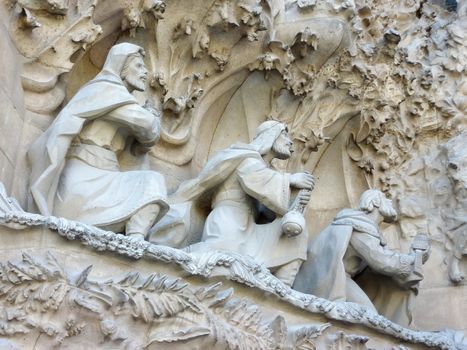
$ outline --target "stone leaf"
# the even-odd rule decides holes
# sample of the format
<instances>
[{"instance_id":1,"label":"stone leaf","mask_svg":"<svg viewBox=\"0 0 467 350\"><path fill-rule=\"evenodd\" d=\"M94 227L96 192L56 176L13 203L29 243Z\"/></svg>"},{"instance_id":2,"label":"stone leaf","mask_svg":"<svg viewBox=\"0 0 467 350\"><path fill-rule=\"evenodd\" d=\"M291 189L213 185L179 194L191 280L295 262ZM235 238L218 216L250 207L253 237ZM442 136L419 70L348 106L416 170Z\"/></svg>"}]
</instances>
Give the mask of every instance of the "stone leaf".
<instances>
[{"instance_id":1,"label":"stone leaf","mask_svg":"<svg viewBox=\"0 0 467 350\"><path fill-rule=\"evenodd\" d=\"M187 329L177 330L172 331L167 333L168 332L159 332L149 337L149 342L144 346L147 347L153 343L157 342L158 343L169 343L173 342L190 340L195 338L209 335L211 333L209 328L204 327L200 326L195 326Z\"/></svg>"}]
</instances>

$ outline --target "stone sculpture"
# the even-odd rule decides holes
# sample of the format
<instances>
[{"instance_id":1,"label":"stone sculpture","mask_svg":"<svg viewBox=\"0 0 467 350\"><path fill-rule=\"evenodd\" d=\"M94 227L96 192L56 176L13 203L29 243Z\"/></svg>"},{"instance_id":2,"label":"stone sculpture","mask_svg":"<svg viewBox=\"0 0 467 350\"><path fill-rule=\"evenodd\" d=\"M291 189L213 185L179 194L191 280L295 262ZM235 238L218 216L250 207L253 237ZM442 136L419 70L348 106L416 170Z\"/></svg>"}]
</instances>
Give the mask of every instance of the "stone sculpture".
<instances>
[{"instance_id":1,"label":"stone sculpture","mask_svg":"<svg viewBox=\"0 0 467 350\"><path fill-rule=\"evenodd\" d=\"M466 169L467 163L467 135L464 130L444 143L431 146L424 157L414 158L406 166L404 171L407 175L397 181L400 185L396 198L399 203L400 213L401 235L408 237L413 236L413 232L425 226L430 237L435 241L440 242L440 247L443 251L443 255L437 265L442 267L442 276L454 284L461 285L465 278L465 263L467 255L467 210L466 199L467 177ZM426 175L426 182L417 181L421 175Z\"/></svg>"},{"instance_id":2,"label":"stone sculpture","mask_svg":"<svg viewBox=\"0 0 467 350\"><path fill-rule=\"evenodd\" d=\"M363 305L376 311L375 307L366 294L352 278L368 267L373 271L379 274L392 277L400 284L409 288L424 278L420 270L421 265L429 256L429 247L427 243L413 245L411 254L406 254L386 248L386 243L379 231L379 224L383 221L390 222L396 220L397 214L390 200L386 198L382 192L372 189L364 192L360 197L359 210L345 209L338 213L332 223L325 229L310 243L307 261L303 264L294 284L295 289L331 300L353 302Z\"/></svg>"},{"instance_id":3,"label":"stone sculpture","mask_svg":"<svg viewBox=\"0 0 467 350\"><path fill-rule=\"evenodd\" d=\"M465 275L460 265L460 261L467 255L467 192L467 172L466 168L467 162L467 155L466 150L467 138L465 132L453 138L440 148L446 157L447 176L451 184L453 195L448 198L452 201L450 210L445 210L445 218L447 225L446 234L452 244L452 255L449 259L449 278L455 283L461 282L465 279Z\"/></svg>"},{"instance_id":4,"label":"stone sculpture","mask_svg":"<svg viewBox=\"0 0 467 350\"><path fill-rule=\"evenodd\" d=\"M28 246L27 253L23 247L21 261L17 260L18 251L2 245L5 261L1 264L0 301L5 307L0 316L0 336L5 338L0 343L2 347L19 348L46 347L74 348L78 345L103 349L114 347L158 349L185 349L189 345L213 349L313 349L322 347L336 349L346 348L367 349L365 343L373 341L375 330L390 341L392 350L410 349L399 344L416 343L417 347L466 350L465 337L459 332L448 330L437 332L416 331L404 328L361 306L348 303L337 303L298 292L285 285L270 274L267 269L238 254L214 251L198 255L144 241L135 241L130 238L87 225L61 218L44 216L23 211L14 198L9 197L0 182L0 225L4 225L1 238L31 235L38 242L53 238L53 232L71 241L77 241L102 253L96 254L87 249L82 249L76 262L70 265L63 264L63 259L73 258L73 242L62 244L61 259L49 253L43 258L43 247L31 248L31 240L21 240L21 244ZM262 317L264 308L250 299L247 289L235 290L236 297L232 298L233 288L221 289L221 282L192 288L185 280L187 274L213 278L218 270L227 271L227 278L275 296L294 307L305 311L305 322L297 324L296 313L290 321L279 315L272 320L270 309ZM127 258L141 259L138 271L130 271L122 278L108 277L108 266L116 267L114 273L133 265L119 264ZM162 273L154 273L161 263L178 265L184 271L175 278ZM389 349L386 343L370 349ZM93 268L93 263L99 279L91 278ZM350 325L344 331L337 321ZM331 322L323 324L322 317L326 317ZM247 295L239 299L239 292Z\"/></svg>"},{"instance_id":5,"label":"stone sculpture","mask_svg":"<svg viewBox=\"0 0 467 350\"><path fill-rule=\"evenodd\" d=\"M29 150L29 156L32 168L31 183L32 197L40 212L45 215L56 215L115 231L125 230L126 234L138 239L144 238L150 227L169 209L166 203L166 189L163 176L155 171L143 170L124 171L118 160L130 152L143 163L145 155L158 140L160 132L160 119L158 113L149 106L141 107L131 92L136 91L144 91L148 72L143 62L144 50L140 47L126 42L114 46L110 51L101 72L83 87L78 92L63 109L45 133L39 137Z\"/></svg>"},{"instance_id":6,"label":"stone sculpture","mask_svg":"<svg viewBox=\"0 0 467 350\"><path fill-rule=\"evenodd\" d=\"M284 123L272 120L261 123L256 130L256 135L250 144L236 144L215 154L207 163L197 178L184 182L172 197L172 201L183 203L197 201L212 208L205 222L201 241L186 248L191 252L205 252L215 250L225 250L251 256L258 262L275 271L276 276L290 286L306 254L307 233L297 234L305 230L303 216L294 208L306 205L310 198L310 193L314 186L314 177L310 174L302 171L294 174L283 173L272 169L270 164L273 159L288 159L292 153L292 141L288 138L287 127ZM302 189L296 196L295 201L291 201L291 188Z\"/></svg>"},{"instance_id":7,"label":"stone sculpture","mask_svg":"<svg viewBox=\"0 0 467 350\"><path fill-rule=\"evenodd\" d=\"M106 293L106 281L129 272L148 276L154 272L187 278L208 295L211 282L227 280L236 297L249 299L264 307L270 321L276 307L293 329L303 324L331 322L328 332L337 338L331 348L366 348L361 336L369 336L368 349L395 349L421 348L464 349L447 334L409 330L393 311L404 311L407 304L393 297L415 294L398 286L418 288L417 298L408 300L413 308L412 328L419 330L467 329L467 278L466 217L463 149L446 149L443 145L461 142L460 132L466 129L467 98L467 1L415 0L394 3L380 0L241 0L191 0L189 8L184 0L13 0L0 2L0 49L2 60L0 98L0 181L16 200L3 200L0 185L0 234L6 286L15 288L0 298L0 335L18 347L123 348L118 331L99 314L89 323L86 309L76 321L72 316L74 304L63 303L57 312L37 316L37 324L15 311L22 304L30 316L29 300L34 301L35 292L49 306L48 291L61 292L39 274L37 281L28 279L30 266L41 269L41 264L31 264L26 272L9 268L25 250L31 256L40 256L46 245L69 272L66 283L71 288L69 297L82 296L71 303L94 309L87 296L89 283L103 281L97 293L108 300L102 309L120 311L120 296L115 294L111 308ZM356 208L361 194L367 188L379 189L394 201L399 217L397 224L379 227L390 247L406 253L418 233L427 232L434 253L423 267L424 282L417 273L427 242L415 239L413 272L406 278L386 276L368 269L352 278L380 313L355 303L335 302L293 290L269 273L259 255L249 259L251 252L215 251L190 253L182 249L200 242L214 195L224 181L194 197L191 206L169 195L170 210L158 220L149 240L135 240L108 230L121 231L126 224L89 226L81 218L67 220L52 206L43 216L27 205L30 188L26 152L80 88L98 74L112 45L128 40L146 49L145 61L152 72L144 94L135 94L141 106L148 97L160 113L160 140L147 155L131 158L147 168L164 175L170 193L182 183L196 176L215 152L241 140L248 143L257 126L268 117L287 124L295 151L287 163L288 172L307 170L320 180L306 214L306 224L298 222L303 205L295 202L277 222L262 213L254 225L273 228L282 241L303 239L307 232L288 238L305 227L312 239L344 208ZM181 328L177 318L161 317L153 329L168 342L149 344L148 348L190 347L210 337L197 315L192 329ZM133 332L134 317L129 313L117 317L117 325L144 347L153 337L148 324L141 324L142 333ZM142 312L151 311L150 283L129 284L128 289ZM57 172L44 175L62 184L71 161L68 147ZM127 172L133 143L131 134L118 158L120 173ZM174 213L186 220L181 223L199 235L188 235L169 225ZM212 333L220 340L218 348L240 347L233 341L222 345L222 332L232 328L224 325ZM231 339L245 341L245 348L264 348L233 332ZM298 349L324 347L322 336L317 343L291 346ZM89 265L95 265L89 278L74 278ZM239 308L246 313L238 325L251 324L247 306ZM164 224L171 239L170 247L162 244L167 237L158 228ZM275 324L267 332L279 336L282 329ZM111 113L88 118L93 124ZM269 344L280 349L280 336ZM10 296L16 296L20 304L12 306ZM344 330L352 344L337 333ZM89 325L76 338L84 321ZM51 344L66 335L64 344ZM56 189L46 198L56 200ZM19 323L19 334L10 332ZM57 335L49 323L59 326ZM74 200L70 210L81 204ZM186 337L196 336L189 345Z\"/></svg>"}]
</instances>

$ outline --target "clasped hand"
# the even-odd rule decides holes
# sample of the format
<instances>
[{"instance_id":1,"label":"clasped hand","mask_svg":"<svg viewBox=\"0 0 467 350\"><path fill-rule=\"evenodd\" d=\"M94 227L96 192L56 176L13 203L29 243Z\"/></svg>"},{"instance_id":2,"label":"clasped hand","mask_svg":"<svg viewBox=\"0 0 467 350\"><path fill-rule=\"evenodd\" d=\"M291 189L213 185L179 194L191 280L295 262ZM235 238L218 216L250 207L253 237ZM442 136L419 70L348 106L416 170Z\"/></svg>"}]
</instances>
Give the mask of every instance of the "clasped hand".
<instances>
[{"instance_id":1,"label":"clasped hand","mask_svg":"<svg viewBox=\"0 0 467 350\"><path fill-rule=\"evenodd\" d=\"M300 189L304 189L313 190L315 185L315 180L314 176L307 172L302 172L298 173L292 174L290 176L290 185L293 187Z\"/></svg>"}]
</instances>

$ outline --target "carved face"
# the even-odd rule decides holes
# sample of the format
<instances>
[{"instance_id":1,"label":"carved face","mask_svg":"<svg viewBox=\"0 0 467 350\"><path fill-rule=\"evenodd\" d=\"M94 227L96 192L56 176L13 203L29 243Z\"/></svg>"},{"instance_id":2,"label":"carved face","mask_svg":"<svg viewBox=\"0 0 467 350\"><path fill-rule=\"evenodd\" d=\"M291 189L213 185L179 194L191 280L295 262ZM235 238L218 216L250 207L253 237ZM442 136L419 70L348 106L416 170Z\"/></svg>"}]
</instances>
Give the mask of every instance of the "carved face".
<instances>
[{"instance_id":1,"label":"carved face","mask_svg":"<svg viewBox=\"0 0 467 350\"><path fill-rule=\"evenodd\" d=\"M121 77L124 82L130 90L144 91L146 86L145 85L148 78L148 72L144 63L142 55L135 55L128 58L123 69L122 70Z\"/></svg>"},{"instance_id":2,"label":"carved face","mask_svg":"<svg viewBox=\"0 0 467 350\"><path fill-rule=\"evenodd\" d=\"M275 158L282 159L289 159L291 156L293 152L293 147L292 149L293 144L292 140L289 137L287 130L283 130L279 136L275 141L272 147L272 151L274 152Z\"/></svg>"},{"instance_id":3,"label":"carved face","mask_svg":"<svg viewBox=\"0 0 467 350\"><path fill-rule=\"evenodd\" d=\"M397 218L397 213L393 206L392 202L389 198L384 197L382 198L381 199L381 203L379 209L380 214L383 216L385 222L389 223L394 222Z\"/></svg>"}]
</instances>

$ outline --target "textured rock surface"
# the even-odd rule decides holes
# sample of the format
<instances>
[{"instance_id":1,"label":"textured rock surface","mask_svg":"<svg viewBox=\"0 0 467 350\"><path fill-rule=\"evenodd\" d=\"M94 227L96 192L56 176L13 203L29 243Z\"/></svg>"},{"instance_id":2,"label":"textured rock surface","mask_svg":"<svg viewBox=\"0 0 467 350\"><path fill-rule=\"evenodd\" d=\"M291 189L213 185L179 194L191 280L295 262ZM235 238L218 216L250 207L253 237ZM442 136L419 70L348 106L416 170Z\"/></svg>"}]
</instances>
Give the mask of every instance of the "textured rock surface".
<instances>
[{"instance_id":1,"label":"textured rock surface","mask_svg":"<svg viewBox=\"0 0 467 350\"><path fill-rule=\"evenodd\" d=\"M0 203L0 218L16 229L25 220L30 226L21 231L0 227L3 271L2 292L18 282L18 294L1 294L0 347L17 348L46 349L58 344L63 348L92 347L137 349L143 346L183 347L191 340L194 347L213 347L213 325L205 322L213 307L208 305L218 292L220 312L235 310L237 297L247 299L259 309L255 323L253 342L239 345L231 341L247 322L239 316L229 334L219 334L218 348L269 348L273 342L286 348L307 349L320 348L391 349L462 346L462 333L413 333L365 310L304 295L287 288L261 267L248 259L216 253L202 263L184 251L149 244L129 242L124 237L57 218L34 216L29 193L30 167L26 158L27 149L49 126L65 104L100 71L110 47L119 42L131 42L144 48L150 76L146 92L134 94L141 105L148 99L161 114L161 141L149 151L148 168L164 174L170 195L183 181L196 177L214 152L239 141L250 142L259 123L271 118L288 124L295 151L288 161L275 160L272 165L280 172L309 172L315 176L315 187L304 215L310 240L326 227L342 208L356 208L360 194L368 188L379 189L392 199L400 218L396 225L380 226L388 248L408 253L416 235L426 234L431 244L431 256L424 266L424 276L413 304L412 330L439 331L446 327L467 332L465 292L467 287L466 189L467 37L467 5L466 1L300 0L192 0L189 7L184 0L65 0L9 0L0 2L0 181L27 212L20 212L17 205ZM143 316L133 309L136 305L113 288L120 283L141 292L163 278L162 274L186 279L190 286L181 289L191 298L221 279L235 294L231 297L221 288L185 307L209 310L190 318L198 324L152 336L146 325L165 324L154 314ZM46 295L53 284L61 305L69 305L74 290L78 299L86 288L101 289L100 299L77 307L78 316L67 318L68 306L53 312L54 305ZM355 279L371 299L382 295L371 282L373 278L363 275ZM20 310L47 304L46 316L27 318ZM117 320L114 302L120 297L127 313ZM122 335L120 322L134 326L135 334L144 334L144 342L130 331ZM80 240L101 251L97 252L57 236L55 231L69 239ZM58 263L48 266L46 250L50 250ZM137 271L141 275L122 282L122 276ZM113 319L101 316L101 307L113 315ZM34 279L35 290L22 287ZM40 287L52 281L41 296ZM149 283L152 272L160 273ZM22 264L31 270L20 272Z\"/></svg>"}]
</instances>

